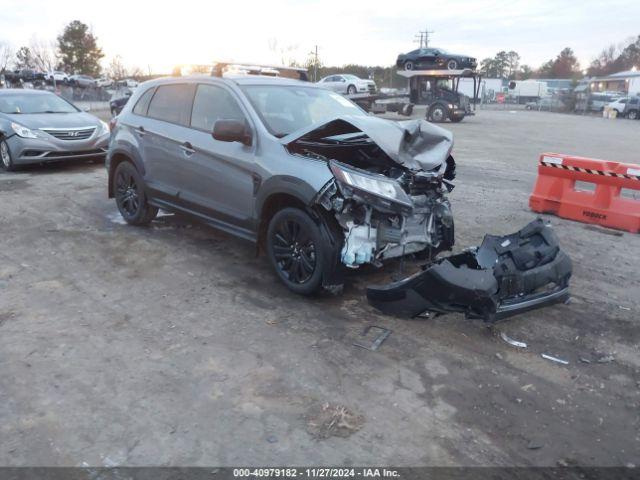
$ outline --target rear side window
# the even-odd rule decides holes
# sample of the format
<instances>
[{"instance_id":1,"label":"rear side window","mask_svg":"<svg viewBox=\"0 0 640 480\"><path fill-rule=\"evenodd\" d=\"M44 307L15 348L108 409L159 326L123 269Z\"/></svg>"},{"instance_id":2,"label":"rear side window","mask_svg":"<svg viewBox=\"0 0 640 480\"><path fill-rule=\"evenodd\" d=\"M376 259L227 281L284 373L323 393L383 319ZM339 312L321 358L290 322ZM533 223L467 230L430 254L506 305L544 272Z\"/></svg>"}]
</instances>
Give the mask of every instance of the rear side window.
<instances>
[{"instance_id":1,"label":"rear side window","mask_svg":"<svg viewBox=\"0 0 640 480\"><path fill-rule=\"evenodd\" d=\"M138 115L145 116L147 115L147 111L152 95L153 97L154 88L150 88L144 93L142 95L137 102L133 109L133 113Z\"/></svg>"},{"instance_id":2,"label":"rear side window","mask_svg":"<svg viewBox=\"0 0 640 480\"><path fill-rule=\"evenodd\" d=\"M245 117L237 102L228 91L223 88L213 85L199 84L197 88L194 100L191 118L191 127L211 132L213 128L215 121L222 119L230 120L228 119L244 121Z\"/></svg>"},{"instance_id":3,"label":"rear side window","mask_svg":"<svg viewBox=\"0 0 640 480\"><path fill-rule=\"evenodd\" d=\"M640 103L640 99L632 99L628 102L632 105L638 105L636 104Z\"/></svg>"},{"instance_id":4,"label":"rear side window","mask_svg":"<svg viewBox=\"0 0 640 480\"><path fill-rule=\"evenodd\" d=\"M148 112L148 116L152 118L177 124L188 125L188 113L192 98L193 86L186 84L176 84L174 85L164 85L157 88L149 105Z\"/></svg>"}]
</instances>

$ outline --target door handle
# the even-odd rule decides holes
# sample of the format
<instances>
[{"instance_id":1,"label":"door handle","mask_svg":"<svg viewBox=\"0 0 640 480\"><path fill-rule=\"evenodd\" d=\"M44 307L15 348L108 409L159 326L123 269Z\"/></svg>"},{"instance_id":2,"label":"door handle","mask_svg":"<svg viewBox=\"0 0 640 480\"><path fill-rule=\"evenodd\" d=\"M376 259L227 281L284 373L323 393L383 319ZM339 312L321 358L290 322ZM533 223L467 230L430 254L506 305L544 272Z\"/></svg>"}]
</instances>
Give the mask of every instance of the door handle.
<instances>
[{"instance_id":1,"label":"door handle","mask_svg":"<svg viewBox=\"0 0 640 480\"><path fill-rule=\"evenodd\" d=\"M141 126L136 129L135 130L135 131L138 135L142 137L142 136L146 135L146 131L145 131L144 127Z\"/></svg>"},{"instance_id":2,"label":"door handle","mask_svg":"<svg viewBox=\"0 0 640 480\"><path fill-rule=\"evenodd\" d=\"M190 142L186 142L182 144L181 143L180 148L186 156L191 156L194 152L195 154L195 150L193 147Z\"/></svg>"}]
</instances>

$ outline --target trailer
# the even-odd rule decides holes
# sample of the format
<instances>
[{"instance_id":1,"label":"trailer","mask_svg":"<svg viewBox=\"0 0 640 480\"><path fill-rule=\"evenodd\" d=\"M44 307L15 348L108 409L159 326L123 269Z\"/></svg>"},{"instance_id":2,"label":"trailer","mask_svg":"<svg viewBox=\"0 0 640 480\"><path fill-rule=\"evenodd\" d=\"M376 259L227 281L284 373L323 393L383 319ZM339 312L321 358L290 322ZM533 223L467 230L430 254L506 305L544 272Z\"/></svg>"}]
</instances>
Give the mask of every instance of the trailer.
<instances>
[{"instance_id":1,"label":"trailer","mask_svg":"<svg viewBox=\"0 0 640 480\"><path fill-rule=\"evenodd\" d=\"M479 95L481 76L470 68L460 70L398 70L398 74L408 79L410 102L419 105L427 105L426 119L431 122L440 123L448 121L459 122L466 116L474 115ZM459 92L460 82L463 78L473 80L473 94L471 98Z\"/></svg>"}]
</instances>

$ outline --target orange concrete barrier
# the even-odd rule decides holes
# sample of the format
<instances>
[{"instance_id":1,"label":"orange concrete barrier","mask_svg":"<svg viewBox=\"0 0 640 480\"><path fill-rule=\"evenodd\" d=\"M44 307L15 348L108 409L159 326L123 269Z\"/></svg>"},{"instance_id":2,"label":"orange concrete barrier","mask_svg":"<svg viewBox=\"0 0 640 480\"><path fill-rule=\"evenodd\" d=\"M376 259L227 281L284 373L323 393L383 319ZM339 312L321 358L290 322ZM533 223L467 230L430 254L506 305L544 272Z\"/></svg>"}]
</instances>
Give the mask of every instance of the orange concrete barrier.
<instances>
[{"instance_id":1,"label":"orange concrete barrier","mask_svg":"<svg viewBox=\"0 0 640 480\"><path fill-rule=\"evenodd\" d=\"M530 209L540 213L553 213L563 218L595 224L636 233L640 232L640 165L630 164L550 153L545 153L540 156L538 176L534 190L529 200ZM583 188L575 182L586 182L594 186L593 190Z\"/></svg>"}]
</instances>

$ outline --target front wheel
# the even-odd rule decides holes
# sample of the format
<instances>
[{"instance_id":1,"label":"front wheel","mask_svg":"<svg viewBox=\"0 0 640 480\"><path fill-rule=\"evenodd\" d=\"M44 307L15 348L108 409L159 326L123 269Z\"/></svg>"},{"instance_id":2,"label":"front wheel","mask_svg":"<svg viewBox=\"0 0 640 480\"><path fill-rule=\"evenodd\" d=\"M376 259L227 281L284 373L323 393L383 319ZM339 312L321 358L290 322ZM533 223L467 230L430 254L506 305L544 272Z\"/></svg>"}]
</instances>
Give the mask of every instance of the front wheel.
<instances>
[{"instance_id":1,"label":"front wheel","mask_svg":"<svg viewBox=\"0 0 640 480\"><path fill-rule=\"evenodd\" d=\"M410 71L414 69L414 65L412 61L406 61L404 64L404 69L408 71Z\"/></svg>"},{"instance_id":2,"label":"front wheel","mask_svg":"<svg viewBox=\"0 0 640 480\"><path fill-rule=\"evenodd\" d=\"M286 208L277 212L270 221L267 232L267 252L269 259L279 278L293 292L306 295L312 294L320 289L323 276L324 255L322 245L322 236L319 228L307 213L297 208Z\"/></svg>"},{"instance_id":3,"label":"front wheel","mask_svg":"<svg viewBox=\"0 0 640 480\"><path fill-rule=\"evenodd\" d=\"M133 225L145 225L151 222L157 215L158 209L148 203L144 189L143 180L135 167L130 162L126 161L119 164L116 168L113 179L113 187L116 203L121 215L126 222Z\"/></svg>"},{"instance_id":4,"label":"front wheel","mask_svg":"<svg viewBox=\"0 0 640 480\"><path fill-rule=\"evenodd\" d=\"M449 70L456 70L458 66L458 65L457 61L453 59L450 59L447 64L448 71Z\"/></svg>"},{"instance_id":5,"label":"front wheel","mask_svg":"<svg viewBox=\"0 0 640 480\"><path fill-rule=\"evenodd\" d=\"M431 107L428 113L428 117L429 121L436 123L442 123L446 121L448 117L448 112L443 105L438 104Z\"/></svg>"},{"instance_id":6,"label":"front wheel","mask_svg":"<svg viewBox=\"0 0 640 480\"><path fill-rule=\"evenodd\" d=\"M15 171L15 166L13 163L10 150L6 141L2 140L0 143L0 156L1 164L2 168L8 171Z\"/></svg>"},{"instance_id":7,"label":"front wheel","mask_svg":"<svg viewBox=\"0 0 640 480\"><path fill-rule=\"evenodd\" d=\"M627 114L627 118L634 120L638 119L638 111L634 110L632 110Z\"/></svg>"},{"instance_id":8,"label":"front wheel","mask_svg":"<svg viewBox=\"0 0 640 480\"><path fill-rule=\"evenodd\" d=\"M353 85L349 85L347 89L347 94L351 95L356 93L356 87Z\"/></svg>"}]
</instances>

